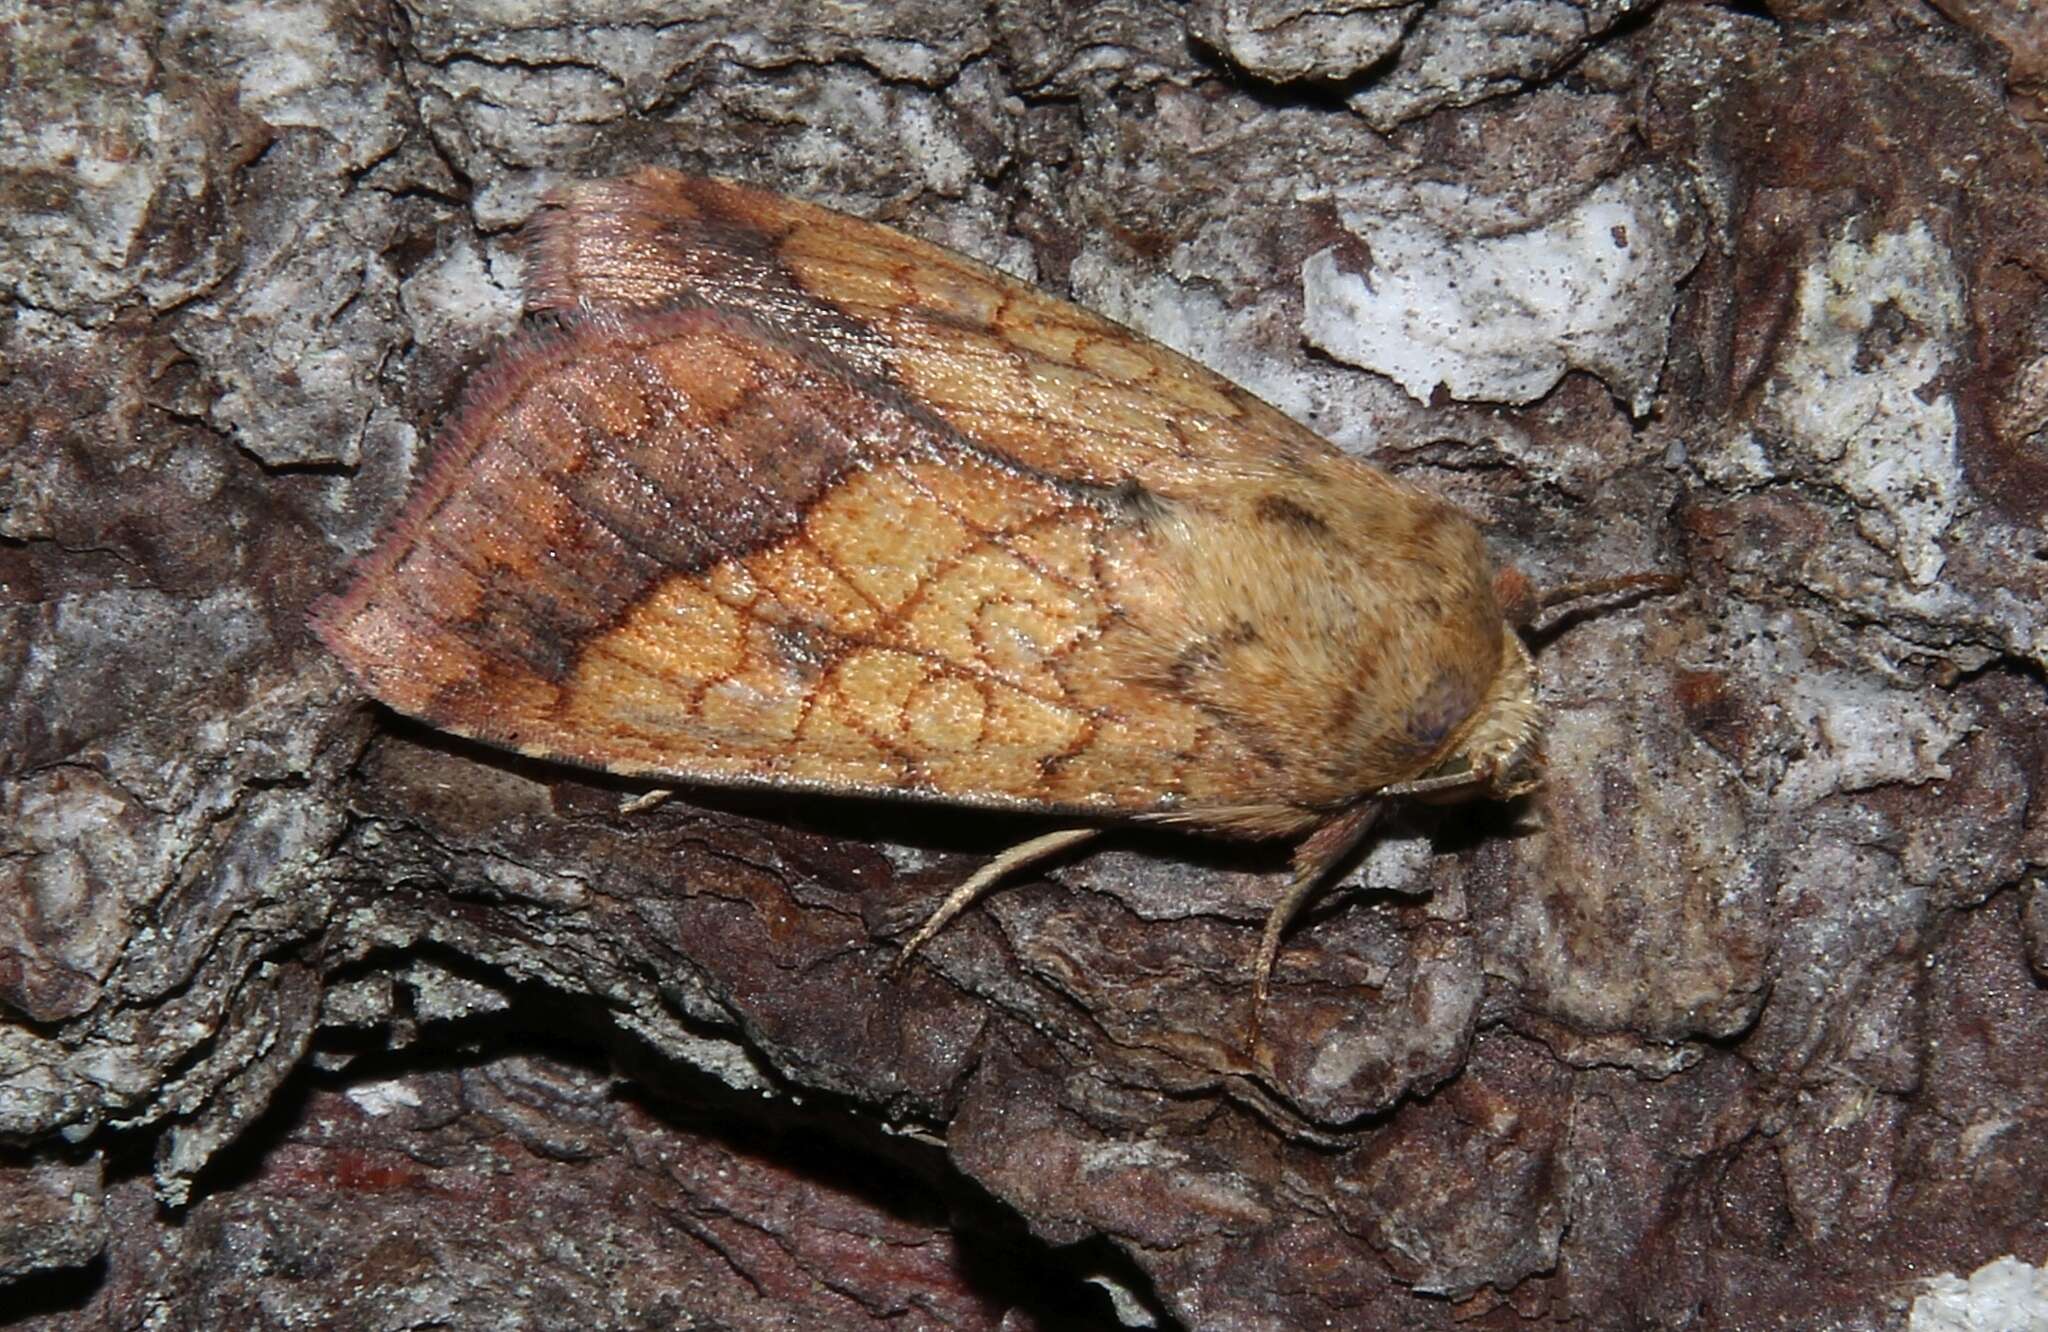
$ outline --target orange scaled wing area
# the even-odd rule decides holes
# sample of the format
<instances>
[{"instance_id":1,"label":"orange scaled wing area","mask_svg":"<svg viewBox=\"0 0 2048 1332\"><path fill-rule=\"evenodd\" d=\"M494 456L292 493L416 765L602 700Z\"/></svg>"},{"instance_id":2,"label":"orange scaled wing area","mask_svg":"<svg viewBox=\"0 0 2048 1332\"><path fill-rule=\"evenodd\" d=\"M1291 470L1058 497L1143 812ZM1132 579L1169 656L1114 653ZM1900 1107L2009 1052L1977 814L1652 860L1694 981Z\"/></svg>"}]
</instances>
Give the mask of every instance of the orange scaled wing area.
<instances>
[{"instance_id":1,"label":"orange scaled wing area","mask_svg":"<svg viewBox=\"0 0 2048 1332\"><path fill-rule=\"evenodd\" d=\"M1116 489L1043 472L972 440L916 399L878 382L804 334L745 311L683 298L661 306L572 313L515 341L475 383L401 520L315 620L322 637L381 700L443 728L542 756L623 772L714 782L918 796L993 806L1139 815L1225 799L1273 764L1157 673L1160 651L1118 608L1146 596L1145 522Z\"/></svg>"},{"instance_id":2,"label":"orange scaled wing area","mask_svg":"<svg viewBox=\"0 0 2048 1332\"><path fill-rule=\"evenodd\" d=\"M1046 472L1110 485L1127 476L1182 497L1278 473L1292 480L1343 458L1324 440L1224 377L1112 322L968 258L889 227L728 181L646 167L628 176L573 185L553 194L529 226L528 308L543 311L646 305L686 295L749 316L817 345L866 378L893 384L979 445ZM1410 495L1368 469L1346 468L1343 483Z\"/></svg>"}]
</instances>

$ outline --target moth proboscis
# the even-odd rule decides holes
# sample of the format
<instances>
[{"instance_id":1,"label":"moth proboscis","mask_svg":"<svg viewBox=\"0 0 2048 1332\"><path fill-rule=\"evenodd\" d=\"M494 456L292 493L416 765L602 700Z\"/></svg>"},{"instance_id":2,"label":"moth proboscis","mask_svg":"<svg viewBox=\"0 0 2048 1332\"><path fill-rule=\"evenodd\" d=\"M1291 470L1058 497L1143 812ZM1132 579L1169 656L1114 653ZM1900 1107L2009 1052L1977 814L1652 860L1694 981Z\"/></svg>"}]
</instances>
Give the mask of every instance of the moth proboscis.
<instances>
[{"instance_id":1,"label":"moth proboscis","mask_svg":"<svg viewBox=\"0 0 2048 1332\"><path fill-rule=\"evenodd\" d=\"M1253 1046L1285 924L1393 799L1513 798L1538 784L1542 763L1531 661L1506 612L1530 598L1516 575L1496 572L1475 525L1451 505L1344 454L1262 401L1180 355L966 258L890 228L726 181L649 169L555 191L527 229L526 325L472 381L402 515L315 616L317 633L371 693L401 713L533 756L682 782L931 800L1083 821L1013 848L953 892L899 954L899 963L999 877L1126 821L1295 843L1293 879L1267 920L1254 969Z\"/></svg>"}]
</instances>

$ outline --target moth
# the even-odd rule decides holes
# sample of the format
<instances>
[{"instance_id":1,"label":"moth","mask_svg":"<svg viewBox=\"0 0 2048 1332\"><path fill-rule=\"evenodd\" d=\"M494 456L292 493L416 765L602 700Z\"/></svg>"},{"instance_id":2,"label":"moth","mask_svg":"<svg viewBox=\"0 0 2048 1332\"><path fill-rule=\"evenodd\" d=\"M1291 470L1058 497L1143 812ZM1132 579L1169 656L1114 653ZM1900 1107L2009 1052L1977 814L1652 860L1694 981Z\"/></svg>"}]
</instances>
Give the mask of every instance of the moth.
<instances>
[{"instance_id":1,"label":"moth","mask_svg":"<svg viewBox=\"0 0 2048 1332\"><path fill-rule=\"evenodd\" d=\"M901 231L727 181L647 169L556 191L527 227L526 325L470 383L404 513L313 617L318 634L367 691L402 714L531 756L687 783L931 801L1074 821L1006 851L954 890L906 944L905 959L1000 877L1129 821L1294 844L1293 877L1266 921L1253 975L1256 1024L1288 921L1395 799L1512 798L1537 786L1543 768L1532 664L1509 613L1530 600L1515 574L1497 572L1474 523L1449 504L1356 460L1220 376L1110 321Z\"/></svg>"}]
</instances>

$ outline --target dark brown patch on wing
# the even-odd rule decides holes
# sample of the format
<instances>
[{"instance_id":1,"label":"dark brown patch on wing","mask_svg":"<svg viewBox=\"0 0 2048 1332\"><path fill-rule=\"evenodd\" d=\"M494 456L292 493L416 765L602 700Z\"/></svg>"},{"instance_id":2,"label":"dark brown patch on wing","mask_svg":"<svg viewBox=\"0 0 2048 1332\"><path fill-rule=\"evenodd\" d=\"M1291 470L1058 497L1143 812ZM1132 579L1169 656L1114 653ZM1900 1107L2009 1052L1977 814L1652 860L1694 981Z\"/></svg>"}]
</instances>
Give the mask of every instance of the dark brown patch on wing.
<instances>
[{"instance_id":1,"label":"dark brown patch on wing","mask_svg":"<svg viewBox=\"0 0 2048 1332\"><path fill-rule=\"evenodd\" d=\"M1269 493L1260 497L1254 507L1255 516L1265 522L1313 538L1326 537L1330 530L1329 524L1320 516L1291 498L1275 493Z\"/></svg>"},{"instance_id":2,"label":"dark brown patch on wing","mask_svg":"<svg viewBox=\"0 0 2048 1332\"><path fill-rule=\"evenodd\" d=\"M438 655L443 685L472 691L489 677L511 675L559 684L573 669L584 646L633 607L656 582L782 542L799 531L812 505L851 471L893 457L951 446L942 430L879 392L857 388L830 358L727 312L686 305L636 317L568 315L558 330L529 333L509 346L472 388L438 446L436 461L389 536L357 566L351 587L316 611L316 630L373 692L432 719L438 711L422 691L420 660Z\"/></svg>"},{"instance_id":3,"label":"dark brown patch on wing","mask_svg":"<svg viewBox=\"0 0 2048 1332\"><path fill-rule=\"evenodd\" d=\"M1259 628L1247 620L1239 619L1226 629L1188 642L1175 656L1166 673L1166 682L1174 688L1191 696L1200 695L1220 704L1228 701L1215 697L1215 682L1207 680L1208 688L1204 688L1205 680L1221 669L1231 651L1257 645L1263 640Z\"/></svg>"},{"instance_id":4,"label":"dark brown patch on wing","mask_svg":"<svg viewBox=\"0 0 2048 1332\"><path fill-rule=\"evenodd\" d=\"M857 372L886 382L892 378L884 342L869 324L806 289L778 256L783 239L799 223L789 202L728 182L645 168L622 178L575 184L551 193L521 235L530 261L524 293L528 312L660 306L685 297L747 314L769 326L828 349Z\"/></svg>"}]
</instances>

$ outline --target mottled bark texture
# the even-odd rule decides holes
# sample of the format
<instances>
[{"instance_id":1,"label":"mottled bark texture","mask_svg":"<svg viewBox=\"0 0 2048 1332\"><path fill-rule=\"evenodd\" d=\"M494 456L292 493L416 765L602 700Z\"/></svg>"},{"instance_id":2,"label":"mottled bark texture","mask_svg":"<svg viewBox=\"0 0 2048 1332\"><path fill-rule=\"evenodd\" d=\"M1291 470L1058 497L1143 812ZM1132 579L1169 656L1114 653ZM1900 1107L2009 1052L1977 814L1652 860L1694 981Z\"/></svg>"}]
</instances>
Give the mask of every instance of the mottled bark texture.
<instances>
[{"instance_id":1,"label":"mottled bark texture","mask_svg":"<svg viewBox=\"0 0 2048 1332\"><path fill-rule=\"evenodd\" d=\"M0 1220L0 1302L34 1327L1217 1327L1899 1328L1924 1276L2048 1253L2048 308L2039 21L2013 3L1351 3L713 5L445 0L39 4L0 6ZM893 980L891 942L984 857L1041 827L973 813L644 789L452 742L365 705L305 631L304 609L396 511L435 422L518 313L512 233L551 184L651 163L723 173L892 222L1045 283L1205 360L1345 446L1457 500L1539 584L1683 568L1684 593L1570 621L1539 636L1553 783L1524 807L1407 811L1286 942L1259 1072L1241 1049L1259 921L1285 877L1279 853L1136 834L992 895Z\"/></svg>"}]
</instances>

